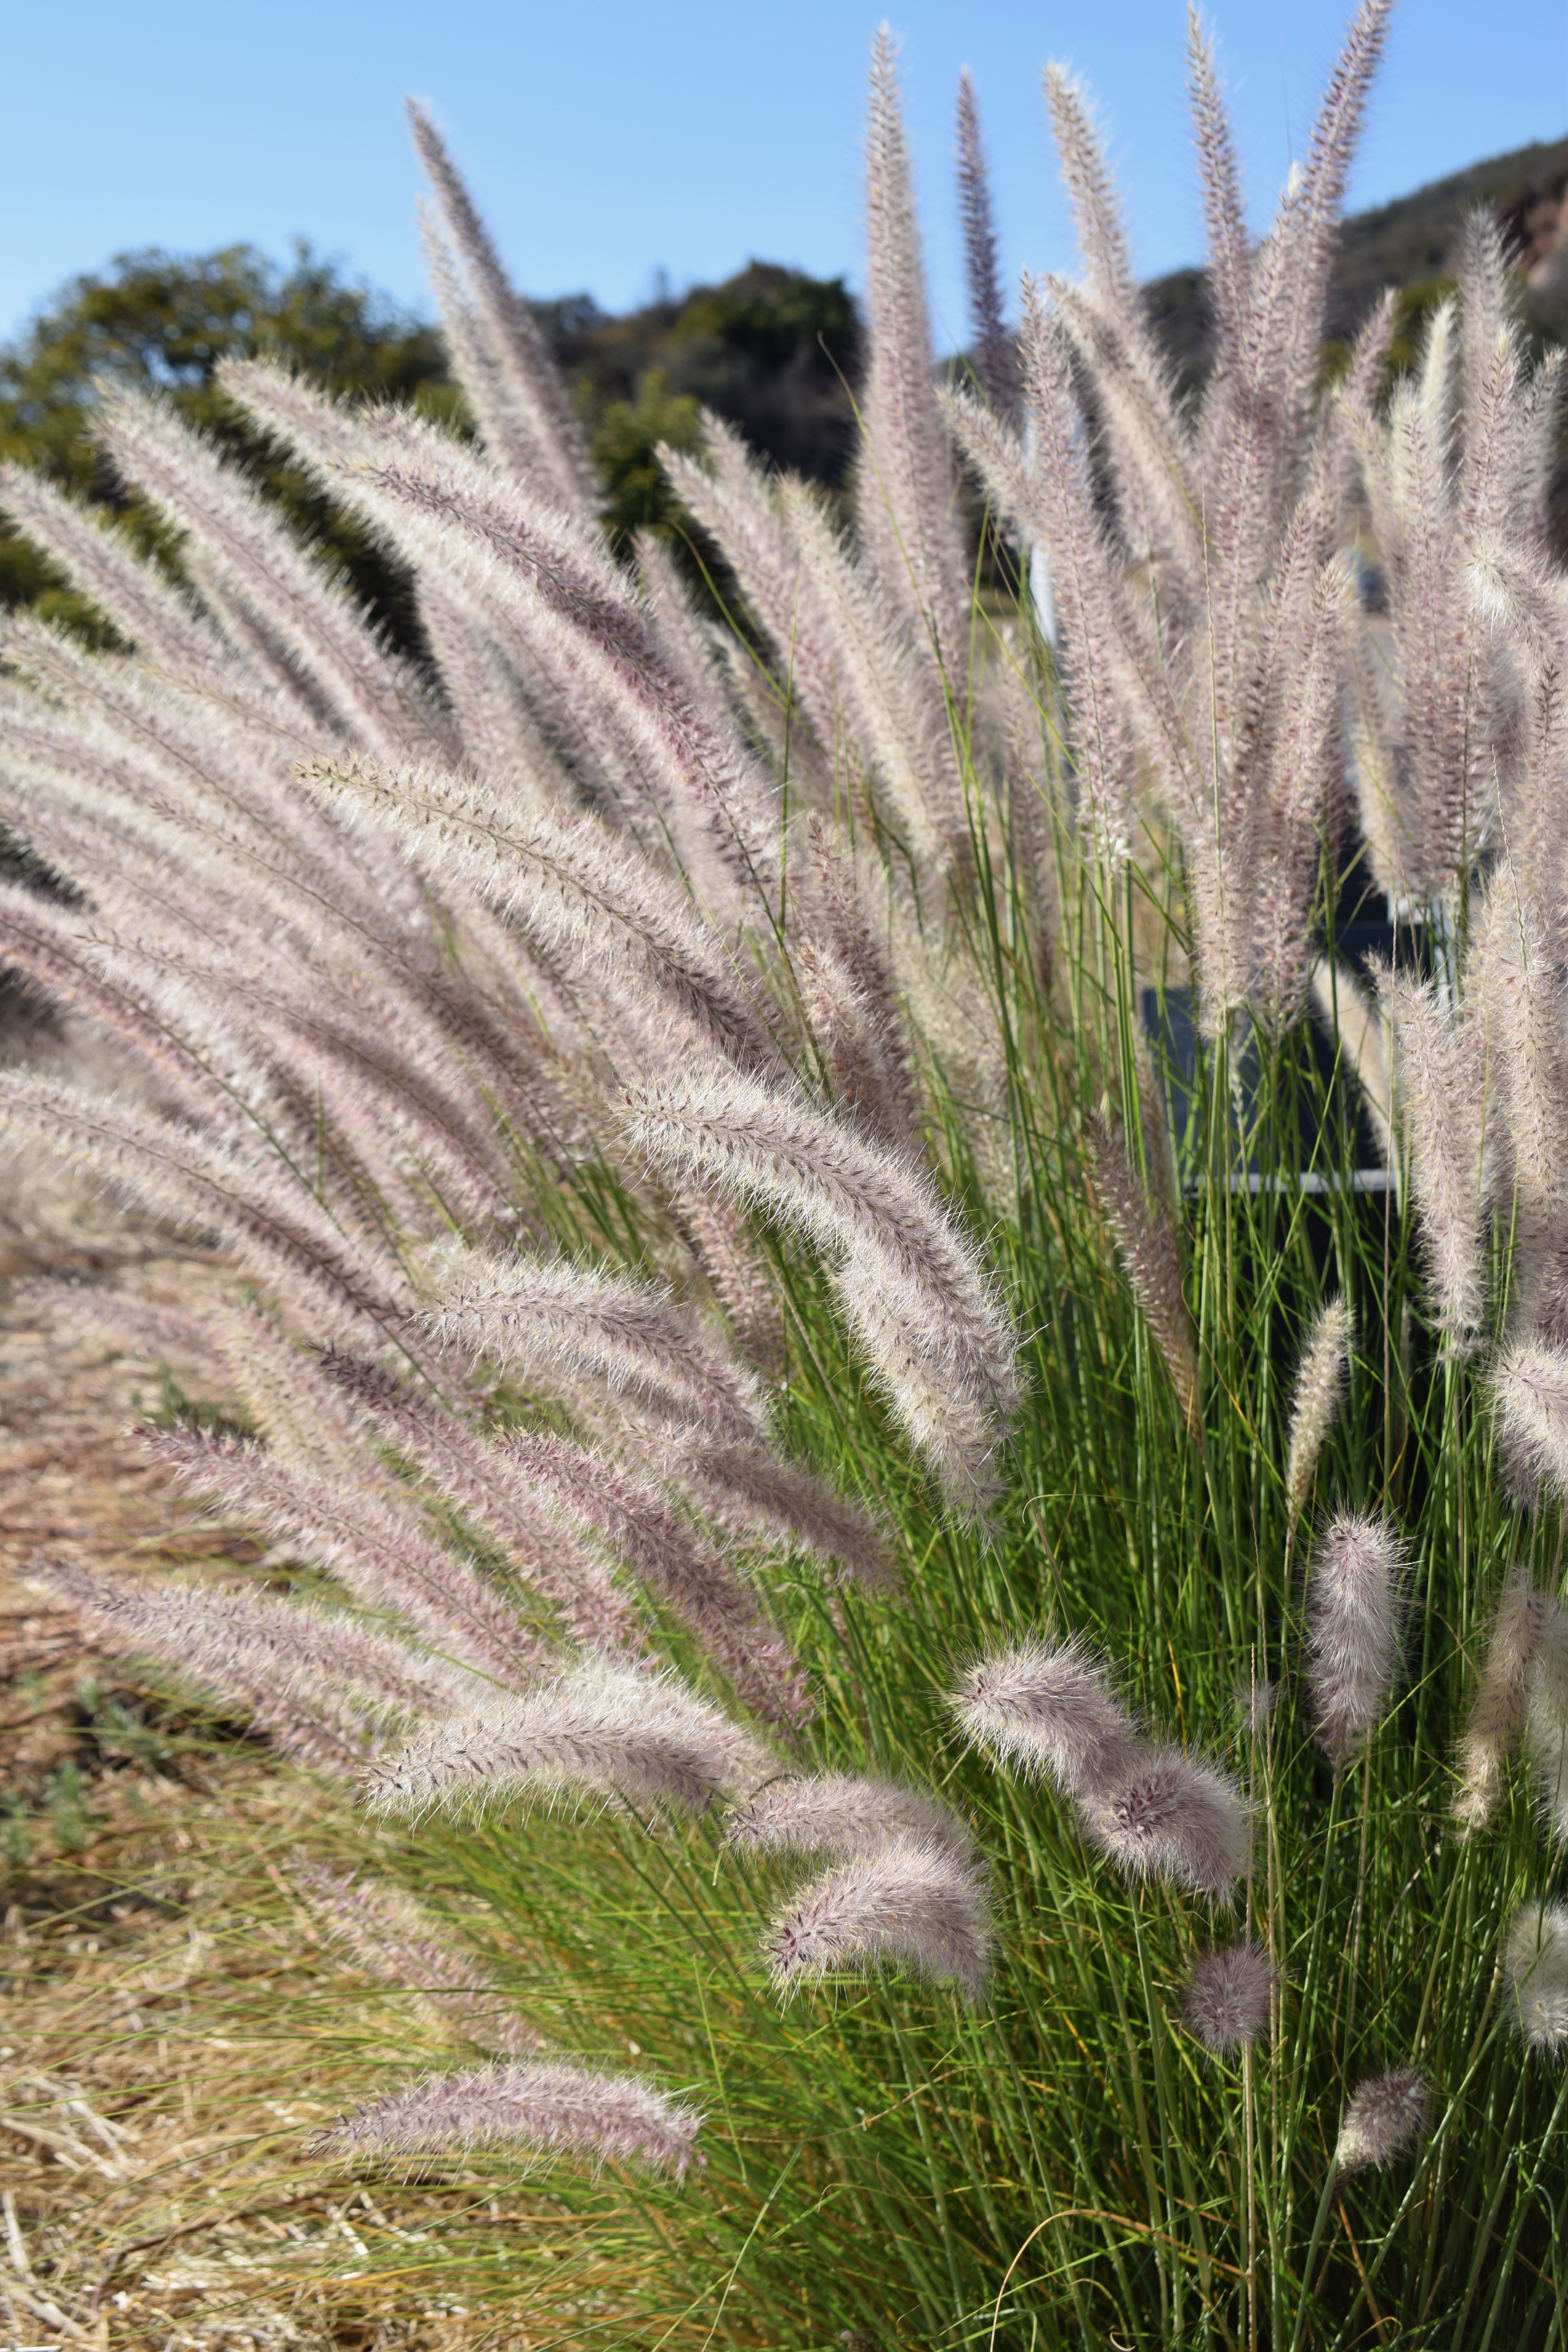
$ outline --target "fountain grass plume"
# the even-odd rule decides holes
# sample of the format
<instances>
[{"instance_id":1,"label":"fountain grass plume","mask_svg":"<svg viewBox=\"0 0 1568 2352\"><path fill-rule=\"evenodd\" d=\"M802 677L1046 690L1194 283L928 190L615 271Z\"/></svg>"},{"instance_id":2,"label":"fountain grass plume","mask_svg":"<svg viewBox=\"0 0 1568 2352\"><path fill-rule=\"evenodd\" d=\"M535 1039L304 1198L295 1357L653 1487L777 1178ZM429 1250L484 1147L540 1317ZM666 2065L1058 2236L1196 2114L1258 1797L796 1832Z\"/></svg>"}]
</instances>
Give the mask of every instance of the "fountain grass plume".
<instances>
[{"instance_id":1,"label":"fountain grass plume","mask_svg":"<svg viewBox=\"0 0 1568 2352\"><path fill-rule=\"evenodd\" d=\"M314 2152L363 2160L452 2153L464 2156L484 2147L507 2147L526 2158L578 2157L596 2167L614 2162L682 2179L693 2158L701 2113L662 2094L638 2075L615 2074L558 2063L538 2062L497 2065L466 2074L428 2077L356 2111L315 2138Z\"/></svg>"},{"instance_id":2,"label":"fountain grass plume","mask_svg":"<svg viewBox=\"0 0 1568 2352\"><path fill-rule=\"evenodd\" d=\"M1502 1969L1514 2000L1516 2028L1529 2050L1553 2063L1568 2053L1568 1906L1553 1905L1522 1905L1509 1921L1502 1946Z\"/></svg>"},{"instance_id":3,"label":"fountain grass plume","mask_svg":"<svg viewBox=\"0 0 1568 2352\"><path fill-rule=\"evenodd\" d=\"M1252 1938L1205 1952L1194 1962L1184 1997L1183 2013L1190 2033L1212 2054L1226 2057L1258 2040L1268 2029L1273 1998L1279 1979L1265 1947Z\"/></svg>"},{"instance_id":4,"label":"fountain grass plume","mask_svg":"<svg viewBox=\"0 0 1568 2352\"><path fill-rule=\"evenodd\" d=\"M989 1969L991 1943L984 1872L945 1844L906 1833L889 1838L826 1872L797 1891L772 1925L766 1951L773 1981L784 1993L840 1971L861 1973L893 1965L939 1982L953 1981L970 2001L978 2000Z\"/></svg>"},{"instance_id":5,"label":"fountain grass plume","mask_svg":"<svg viewBox=\"0 0 1568 2352\"><path fill-rule=\"evenodd\" d=\"M1363 2081L1354 2092L1345 2111L1334 2153L1335 2167L1343 2173L1387 2164L1399 2151L1426 2130L1433 2102L1432 2087L1424 2075L1412 2067L1399 2067Z\"/></svg>"},{"instance_id":6,"label":"fountain grass plume","mask_svg":"<svg viewBox=\"0 0 1568 2352\"><path fill-rule=\"evenodd\" d=\"M1362 1749L1388 1707L1398 1665L1403 1611L1403 1555L1396 1531L1384 1520L1348 1514L1331 1521L1316 1547L1308 1581L1306 1678L1311 1700L1316 1740L1333 1763L1342 1767Z\"/></svg>"},{"instance_id":7,"label":"fountain grass plume","mask_svg":"<svg viewBox=\"0 0 1568 2352\"><path fill-rule=\"evenodd\" d=\"M1303 1351L1291 1402L1287 1444L1286 1496L1289 1517L1295 1521L1306 1505L1322 1447L1339 1412L1348 1381L1352 1324L1349 1307L1342 1297L1327 1302L1315 1320Z\"/></svg>"}]
</instances>

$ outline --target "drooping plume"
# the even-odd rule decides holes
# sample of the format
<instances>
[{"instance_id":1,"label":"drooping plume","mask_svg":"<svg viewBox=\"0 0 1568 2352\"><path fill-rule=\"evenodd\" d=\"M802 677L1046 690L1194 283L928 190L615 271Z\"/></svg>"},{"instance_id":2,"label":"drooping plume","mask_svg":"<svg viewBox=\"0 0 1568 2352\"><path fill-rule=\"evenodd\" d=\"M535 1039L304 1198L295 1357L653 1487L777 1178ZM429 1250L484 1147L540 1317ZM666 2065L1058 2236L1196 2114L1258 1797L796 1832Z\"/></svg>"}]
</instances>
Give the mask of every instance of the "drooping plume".
<instances>
[{"instance_id":1,"label":"drooping plume","mask_svg":"<svg viewBox=\"0 0 1568 2352\"><path fill-rule=\"evenodd\" d=\"M649 1810L668 1805L700 1811L717 1796L744 1792L770 1773L774 1761L753 1737L667 1677L658 1679L595 1664L574 1669L526 1699L453 1720L376 1759L366 1780L367 1797L375 1810L414 1819L437 1809L477 1815L498 1804L541 1800L615 1800Z\"/></svg>"},{"instance_id":2,"label":"drooping plume","mask_svg":"<svg viewBox=\"0 0 1568 2352\"><path fill-rule=\"evenodd\" d=\"M730 1844L747 1852L848 1856L868 1853L899 1838L912 1839L966 1860L973 1854L973 1840L969 1829L950 1808L916 1789L899 1783L838 1772L772 1781L732 1814L726 1832Z\"/></svg>"},{"instance_id":3,"label":"drooping plume","mask_svg":"<svg viewBox=\"0 0 1568 2352\"><path fill-rule=\"evenodd\" d=\"M1402 1618L1402 1559L1397 1535L1386 1521L1346 1515L1330 1524L1317 1548L1308 1580L1306 1677L1312 1702L1315 1738L1335 1766L1342 1766L1361 1750L1386 1711L1397 1671Z\"/></svg>"},{"instance_id":4,"label":"drooping plume","mask_svg":"<svg viewBox=\"0 0 1568 2352\"><path fill-rule=\"evenodd\" d=\"M1499 1356L1490 1371L1489 1385L1503 1461L1514 1483L1527 1495L1543 1488L1559 1495L1568 1494L1568 1349L1526 1339L1514 1344Z\"/></svg>"},{"instance_id":5,"label":"drooping plume","mask_svg":"<svg viewBox=\"0 0 1568 2352\"><path fill-rule=\"evenodd\" d=\"M1334 2157L1335 2165L1343 2172L1385 2164L1403 2147L1426 2131L1433 2103L1432 2086L1418 2071L1407 2067L1392 2070L1363 2082L1352 2095L1342 2120Z\"/></svg>"},{"instance_id":6,"label":"drooping plume","mask_svg":"<svg viewBox=\"0 0 1568 2352\"><path fill-rule=\"evenodd\" d=\"M1080 1642L1051 1643L1036 1637L983 1658L966 1672L951 1703L964 1735L997 1759L1025 1772L1044 1774L1067 1795L1115 1786L1132 1767L1141 1748L1136 1726L1112 1696L1105 1673Z\"/></svg>"},{"instance_id":7,"label":"drooping plume","mask_svg":"<svg viewBox=\"0 0 1568 2352\"><path fill-rule=\"evenodd\" d=\"M947 1846L907 1834L888 1840L813 1880L796 1895L773 1923L767 1947L773 1979L783 1991L843 1969L864 1970L890 1963L937 1981L955 1981L971 2000L978 1999L989 1964L990 1939L983 1873Z\"/></svg>"},{"instance_id":8,"label":"drooping plume","mask_svg":"<svg viewBox=\"0 0 1568 2352\"><path fill-rule=\"evenodd\" d=\"M580 2157L594 2164L633 2163L652 2173L683 2178L691 2161L702 2116L697 2110L670 2099L638 2076L595 2072L567 2065L536 2063L489 2067L471 2073L427 2078L362 2108L317 2138L316 2150L351 2158L398 2158L509 2145L526 2154Z\"/></svg>"},{"instance_id":9,"label":"drooping plume","mask_svg":"<svg viewBox=\"0 0 1568 2352\"><path fill-rule=\"evenodd\" d=\"M1216 1901L1226 1901L1249 1862L1249 1820L1245 1798L1227 1775L1173 1747L1146 1747L1125 1774L1110 1785L1087 1789L1079 1801L1079 1813L1088 1836L1127 1877L1163 1877Z\"/></svg>"}]
</instances>

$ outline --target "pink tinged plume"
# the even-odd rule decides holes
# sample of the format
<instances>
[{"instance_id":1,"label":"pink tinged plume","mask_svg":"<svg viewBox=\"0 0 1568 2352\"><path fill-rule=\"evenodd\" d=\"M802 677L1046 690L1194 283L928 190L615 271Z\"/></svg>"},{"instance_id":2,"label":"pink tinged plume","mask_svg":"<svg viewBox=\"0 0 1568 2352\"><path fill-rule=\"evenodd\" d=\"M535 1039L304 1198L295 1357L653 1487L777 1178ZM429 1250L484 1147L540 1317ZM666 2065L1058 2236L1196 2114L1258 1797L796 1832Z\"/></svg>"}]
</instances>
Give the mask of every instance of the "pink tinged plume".
<instances>
[{"instance_id":1,"label":"pink tinged plume","mask_svg":"<svg viewBox=\"0 0 1568 2352\"><path fill-rule=\"evenodd\" d=\"M951 1704L965 1735L999 1763L1047 1779L1068 1797L1115 1785L1131 1769L1142 1749L1136 1727L1110 1692L1104 1672L1079 1640L1056 1644L1036 1637L984 1658L968 1670Z\"/></svg>"},{"instance_id":2,"label":"pink tinged plume","mask_svg":"<svg viewBox=\"0 0 1568 2352\"><path fill-rule=\"evenodd\" d=\"M975 1252L947 1216L926 1181L893 1154L874 1148L816 1111L791 1091L729 1072L692 1069L679 1079L627 1089L627 1141L657 1165L761 1204L805 1232L837 1260L834 1283L846 1314L906 1428L937 1471L953 1507L976 1509L991 1491L993 1456L1018 1398L1016 1334Z\"/></svg>"},{"instance_id":3,"label":"pink tinged plume","mask_svg":"<svg viewBox=\"0 0 1568 2352\"><path fill-rule=\"evenodd\" d=\"M1265 1948L1254 1940L1246 1940L1203 1954L1194 1965L1184 1999L1184 2012L1188 2030L1204 2047L1215 2055L1227 2056L1255 2041L1268 2029L1274 1988L1279 1979Z\"/></svg>"},{"instance_id":4,"label":"pink tinged plume","mask_svg":"<svg viewBox=\"0 0 1568 2352\"><path fill-rule=\"evenodd\" d=\"M1453 1810L1466 1834L1484 1825L1495 1810L1504 1785L1507 1764L1519 1748L1527 1719L1532 1669L1558 1611L1548 1594L1533 1586L1523 1570L1515 1569L1502 1590L1492 1622L1485 1659L1460 1748L1460 1781Z\"/></svg>"},{"instance_id":5,"label":"pink tinged plume","mask_svg":"<svg viewBox=\"0 0 1568 2352\"><path fill-rule=\"evenodd\" d=\"M1158 1347L1194 1443L1202 1441L1202 1403L1195 1336L1182 1285L1180 1261L1172 1202L1158 1193L1151 1194L1134 1166L1124 1139L1100 1113L1092 1113L1088 1122L1095 1190L1112 1233L1127 1278Z\"/></svg>"},{"instance_id":6,"label":"pink tinged plume","mask_svg":"<svg viewBox=\"0 0 1568 2352\"><path fill-rule=\"evenodd\" d=\"M1397 1537L1387 1522L1348 1515L1333 1521L1321 1538L1308 1580L1306 1679L1311 1698L1317 1743L1339 1768L1362 1750L1387 1709L1398 1667L1403 1612L1403 1559Z\"/></svg>"},{"instance_id":7,"label":"pink tinged plume","mask_svg":"<svg viewBox=\"0 0 1568 2352\"><path fill-rule=\"evenodd\" d=\"M719 1436L761 1438L765 1426L753 1377L713 1343L689 1308L676 1304L669 1292L591 1267L520 1255L503 1259L454 1252L440 1268L436 1302L420 1318L438 1341L505 1368L544 1360L605 1378L613 1389L630 1386L668 1399L676 1417L709 1425Z\"/></svg>"},{"instance_id":8,"label":"pink tinged plume","mask_svg":"<svg viewBox=\"0 0 1568 2352\"><path fill-rule=\"evenodd\" d=\"M755 1592L737 1576L726 1559L699 1529L678 1515L653 1483L617 1468L605 1457L550 1431L517 1431L505 1446L508 1460L574 1523L597 1532L658 1602L668 1608L698 1640L742 1699L762 1719L782 1728L795 1727L812 1708L808 1685L785 1636L764 1618Z\"/></svg>"},{"instance_id":9,"label":"pink tinged plume","mask_svg":"<svg viewBox=\"0 0 1568 2352\"><path fill-rule=\"evenodd\" d=\"M967 666L966 570L959 541L954 478L935 392L925 290L891 34L884 26L874 38L866 142L866 231L869 353L862 402L866 442L858 499L861 531L877 579L933 647L954 688L961 686Z\"/></svg>"},{"instance_id":10,"label":"pink tinged plume","mask_svg":"<svg viewBox=\"0 0 1568 2352\"><path fill-rule=\"evenodd\" d=\"M1568 1495L1568 1349L1525 1340L1508 1349L1494 1364L1489 1383L1501 1453L1510 1477L1526 1494L1543 1489L1560 1496Z\"/></svg>"},{"instance_id":11,"label":"pink tinged plume","mask_svg":"<svg viewBox=\"0 0 1568 2352\"><path fill-rule=\"evenodd\" d=\"M597 504L597 488L571 403L529 305L514 291L465 184L427 113L411 100L406 110L416 150L431 183L437 218L428 220L426 247L446 332L487 445L497 458L573 512L591 517Z\"/></svg>"},{"instance_id":12,"label":"pink tinged plume","mask_svg":"<svg viewBox=\"0 0 1568 2352\"><path fill-rule=\"evenodd\" d=\"M388 1884L335 1875L301 1852L291 1858L289 1878L312 1915L377 1980L416 1994L420 2008L436 2021L457 2031L479 2047L512 2060L527 2060L540 2048L541 2036L508 2009L506 1998L472 1961L443 1941L437 1924L401 1890Z\"/></svg>"},{"instance_id":13,"label":"pink tinged plume","mask_svg":"<svg viewBox=\"0 0 1568 2352\"><path fill-rule=\"evenodd\" d=\"M1219 1902L1226 1899L1249 1862L1250 1827L1246 1800L1229 1777L1173 1747L1147 1748L1131 1770L1112 1787L1086 1790L1078 1806L1086 1834L1125 1875L1132 1879L1162 1877Z\"/></svg>"},{"instance_id":14,"label":"pink tinged plume","mask_svg":"<svg viewBox=\"0 0 1568 2352\"><path fill-rule=\"evenodd\" d=\"M1334 1298L1320 1309L1303 1353L1290 1407L1287 1452L1286 1491L1288 1514L1293 1523L1308 1501L1321 1449L1339 1412L1348 1380L1352 1324L1350 1311L1342 1298Z\"/></svg>"},{"instance_id":15,"label":"pink tinged plume","mask_svg":"<svg viewBox=\"0 0 1568 2352\"><path fill-rule=\"evenodd\" d=\"M960 74L956 115L956 138L966 283L974 345L974 363L982 386L1000 414L1009 415L1016 399L1016 360L1005 322L990 184L975 95L970 73L966 68Z\"/></svg>"},{"instance_id":16,"label":"pink tinged plume","mask_svg":"<svg viewBox=\"0 0 1568 2352\"><path fill-rule=\"evenodd\" d=\"M783 1992L839 1971L900 1966L935 1981L954 1981L971 2000L978 1999L990 1963L990 1933L985 1905L984 1873L947 1847L908 1835L895 1837L820 1875L797 1893L773 1923L767 1948L773 1981Z\"/></svg>"},{"instance_id":17,"label":"pink tinged plume","mask_svg":"<svg viewBox=\"0 0 1568 2352\"><path fill-rule=\"evenodd\" d=\"M1338 2169L1347 2172L1388 2163L1398 2151L1426 2130L1433 2103L1432 2086L1421 2074L1413 2068L1397 2068L1369 2079L1359 2084L1345 2112L1333 2158Z\"/></svg>"},{"instance_id":18,"label":"pink tinged plume","mask_svg":"<svg viewBox=\"0 0 1568 2352\"><path fill-rule=\"evenodd\" d=\"M1514 1999L1516 2027L1529 2048L1543 2058L1557 2062L1568 2052L1568 1906L1523 1906L1511 1916L1501 1952L1503 1973Z\"/></svg>"},{"instance_id":19,"label":"pink tinged plume","mask_svg":"<svg viewBox=\"0 0 1568 2352\"><path fill-rule=\"evenodd\" d=\"M522 2157L576 2157L593 2163L635 2164L652 2173L683 2178L692 2159L701 2115L690 2107L670 2099L637 2076L593 2072L562 2064L526 2063L493 2066L468 2074L431 2077L362 2108L312 2143L317 2153L372 2158L463 2152L480 2147L512 2147Z\"/></svg>"},{"instance_id":20,"label":"pink tinged plume","mask_svg":"<svg viewBox=\"0 0 1568 2352\"><path fill-rule=\"evenodd\" d=\"M1396 1051L1396 1075L1433 1302L1446 1334L1456 1348L1468 1348L1480 1328L1485 1308L1483 1236L1489 1175L1487 1145L1488 1072L1480 1023L1469 1000L1457 1011L1439 1003L1434 988L1384 971L1378 982L1392 1013Z\"/></svg>"},{"instance_id":21,"label":"pink tinged plume","mask_svg":"<svg viewBox=\"0 0 1568 2352\"><path fill-rule=\"evenodd\" d=\"M1568 1838L1568 1617L1559 1603L1552 1602L1548 1607L1526 1670L1527 1696L1524 1742L1542 1812L1551 1834L1559 1841Z\"/></svg>"},{"instance_id":22,"label":"pink tinged plume","mask_svg":"<svg viewBox=\"0 0 1568 2352\"><path fill-rule=\"evenodd\" d=\"M973 1838L967 1825L948 1807L921 1791L900 1783L844 1774L825 1774L771 1781L732 1814L726 1830L727 1842L741 1852L849 1857L867 1854L898 1840L912 1840L966 1863L973 1858Z\"/></svg>"},{"instance_id":23,"label":"pink tinged plume","mask_svg":"<svg viewBox=\"0 0 1568 2352\"><path fill-rule=\"evenodd\" d=\"M621 1801L646 1811L669 1805L699 1812L718 1796L746 1791L776 1769L774 1759L752 1735L672 1681L595 1665L578 1668L525 1699L438 1726L373 1765L366 1784L367 1800L376 1811L416 1819L437 1809L477 1816L494 1805L529 1800Z\"/></svg>"}]
</instances>

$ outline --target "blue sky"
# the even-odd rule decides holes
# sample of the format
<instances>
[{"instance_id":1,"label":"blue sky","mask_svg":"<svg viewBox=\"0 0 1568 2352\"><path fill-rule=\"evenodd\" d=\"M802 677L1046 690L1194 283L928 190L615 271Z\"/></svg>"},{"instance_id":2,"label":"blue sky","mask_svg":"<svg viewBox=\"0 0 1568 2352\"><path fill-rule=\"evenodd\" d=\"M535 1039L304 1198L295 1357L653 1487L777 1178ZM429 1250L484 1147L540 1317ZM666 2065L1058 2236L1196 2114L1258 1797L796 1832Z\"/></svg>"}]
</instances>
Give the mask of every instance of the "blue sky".
<instances>
[{"instance_id":1,"label":"blue sky","mask_svg":"<svg viewBox=\"0 0 1568 2352\"><path fill-rule=\"evenodd\" d=\"M613 309L647 296L661 268L677 286L727 275L753 255L858 278L858 133L866 55L887 0L270 0L266 9L219 0L6 0L0 117L0 335L11 332L63 278L123 248L153 243L191 251L246 238L279 253L300 233L405 300L422 297L413 218L416 184L399 112L409 90L433 104L523 287L539 296L586 289ZM974 70L990 147L1007 268L1063 267L1069 256L1038 96L1041 63L1065 58L1099 93L1126 192L1139 268L1151 275L1194 257L1199 241L1184 115L1182 1L893 0L941 339L958 340L963 324L952 198L951 100L959 66ZM1351 200L1372 205L1485 154L1568 131L1568 5L1554 0L1401 0ZM1349 0L1221 0L1212 8L1257 215L1265 217L1304 135Z\"/></svg>"}]
</instances>

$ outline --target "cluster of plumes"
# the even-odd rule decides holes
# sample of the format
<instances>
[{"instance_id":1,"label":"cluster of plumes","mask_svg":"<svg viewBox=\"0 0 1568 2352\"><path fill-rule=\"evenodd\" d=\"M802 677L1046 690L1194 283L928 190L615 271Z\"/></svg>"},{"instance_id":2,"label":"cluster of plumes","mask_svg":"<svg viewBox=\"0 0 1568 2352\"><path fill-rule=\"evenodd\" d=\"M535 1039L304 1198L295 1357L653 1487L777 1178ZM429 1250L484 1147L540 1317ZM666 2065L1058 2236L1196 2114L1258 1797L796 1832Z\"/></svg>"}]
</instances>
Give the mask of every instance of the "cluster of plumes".
<instances>
[{"instance_id":1,"label":"cluster of plumes","mask_svg":"<svg viewBox=\"0 0 1568 2352\"><path fill-rule=\"evenodd\" d=\"M1117 1699L1105 1672L1080 1643L1032 1639L996 1652L970 1667L952 1699L954 1714L965 1735L999 1762L1049 1780L1071 1803L1085 1839L1129 1878L1162 1878L1221 1903L1249 1864L1250 1825L1246 1797L1226 1774L1173 1745L1148 1739Z\"/></svg>"},{"instance_id":2,"label":"cluster of plumes","mask_svg":"<svg viewBox=\"0 0 1568 2352\"><path fill-rule=\"evenodd\" d=\"M1342 1767L1363 1750L1386 1711L1395 1683L1403 1618L1403 1561L1398 1536L1387 1521L1344 1514L1329 1524L1318 1542L1308 1580L1305 1675L1317 1742L1336 1767Z\"/></svg>"},{"instance_id":3,"label":"cluster of plumes","mask_svg":"<svg viewBox=\"0 0 1568 2352\"><path fill-rule=\"evenodd\" d=\"M1085 270L1081 283L1026 287L1020 346L1025 425L1016 429L988 403L960 394L951 405L957 434L994 499L1026 544L1046 551L1070 718L1082 835L1111 867L1130 855L1136 829L1134 789L1147 777L1181 840L1205 1018L1216 1034L1246 1004L1271 1026L1289 1023L1302 1010L1311 971L1312 911L1325 837L1337 829L1342 778L1342 712L1355 596L1347 554L1352 419L1371 411L1386 353L1391 314L1381 308L1360 339L1340 399L1319 404L1317 376L1338 206L1385 25L1385 0L1364 0L1271 233L1255 242L1246 218L1231 135L1206 39L1194 19L1190 68L1216 339L1215 365L1195 410L1180 401L1137 288L1113 191L1082 92L1059 70L1047 74L1047 97Z\"/></svg>"},{"instance_id":4,"label":"cluster of plumes","mask_svg":"<svg viewBox=\"0 0 1568 2352\"><path fill-rule=\"evenodd\" d=\"M831 1857L831 1866L795 1890L770 1929L766 1954L774 1981L784 1991L847 1969L894 1965L937 1981L954 1981L970 2000L977 1999L988 1969L991 1944L984 1878L968 1828L946 1805L906 1785L842 1773L773 1780L733 1812L727 1830L731 1847L756 1854Z\"/></svg>"},{"instance_id":5,"label":"cluster of plumes","mask_svg":"<svg viewBox=\"0 0 1568 2352\"><path fill-rule=\"evenodd\" d=\"M1417 2070L1400 2066L1359 2084L1345 2111L1334 2153L1335 2167L1345 2172L1387 2164L1396 2153L1427 2130L1433 2101L1432 2086Z\"/></svg>"}]
</instances>

